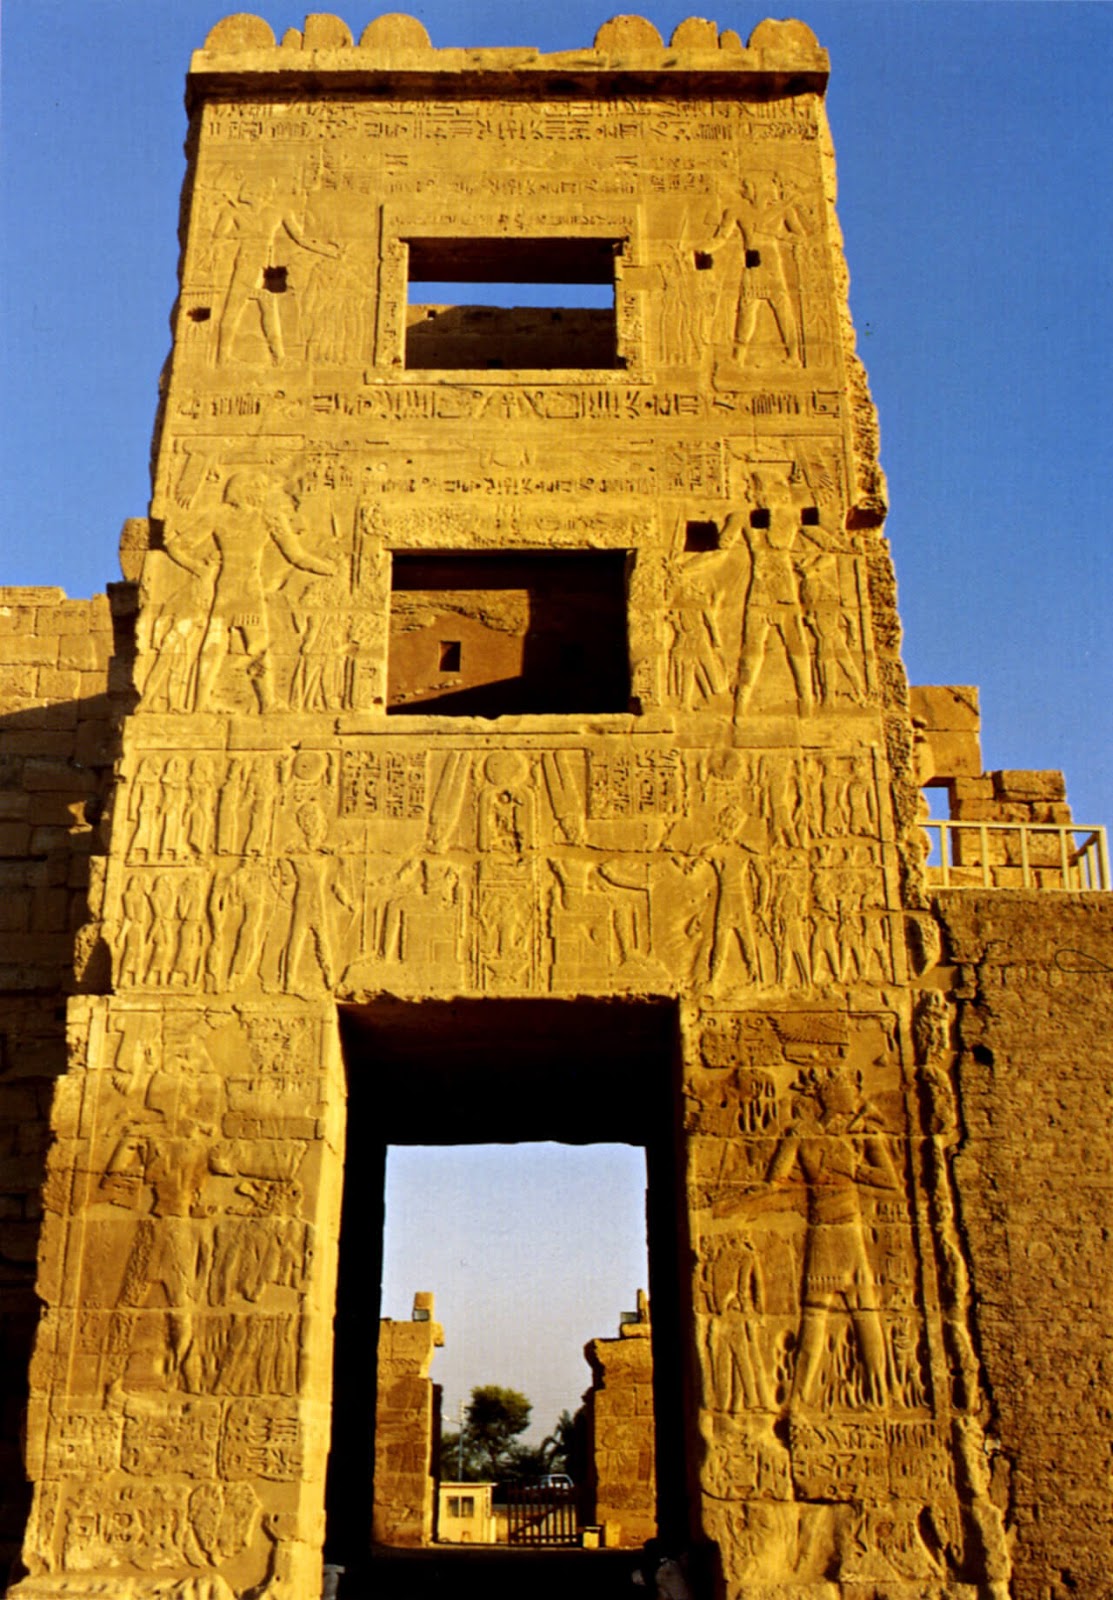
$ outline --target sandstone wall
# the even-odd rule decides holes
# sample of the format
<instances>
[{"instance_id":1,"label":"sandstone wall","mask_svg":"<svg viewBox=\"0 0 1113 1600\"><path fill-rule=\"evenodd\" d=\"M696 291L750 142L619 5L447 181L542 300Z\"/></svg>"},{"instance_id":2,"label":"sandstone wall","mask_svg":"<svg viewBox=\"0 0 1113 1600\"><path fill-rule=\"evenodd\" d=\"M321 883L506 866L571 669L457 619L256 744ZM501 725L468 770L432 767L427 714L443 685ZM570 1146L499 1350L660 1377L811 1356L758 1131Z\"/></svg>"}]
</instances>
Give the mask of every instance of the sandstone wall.
<instances>
[{"instance_id":1,"label":"sandstone wall","mask_svg":"<svg viewBox=\"0 0 1113 1600\"><path fill-rule=\"evenodd\" d=\"M415 1319L405 1323L384 1319L379 1324L377 1397L375 1421L375 1481L373 1538L397 1546L423 1546L432 1542L440 1418L439 1389L428 1376L435 1349L444 1343L443 1328L432 1320L433 1295L420 1292L415 1298Z\"/></svg>"},{"instance_id":2,"label":"sandstone wall","mask_svg":"<svg viewBox=\"0 0 1113 1600\"><path fill-rule=\"evenodd\" d=\"M958 1122L935 1055L940 993L919 1037L912 1009L934 949L875 420L849 321L823 93L828 61L803 23L761 22L748 40L693 17L666 43L648 21L617 17L580 51L435 51L416 20L382 17L360 35L321 15L279 41L257 17L219 23L194 59L181 292L157 438L150 525L130 524L123 570L138 583L133 712L124 722L104 884L79 940L66 1073L55 1093L37 1288L46 1306L34 1353L27 1462L36 1485L20 1600L317 1594L325 1519L354 1593L375 1588L368 1529L372 1303L346 1304L379 1247L369 1172L388 1142L467 1139L477 1104L495 1108L511 1140L567 1137L566 1104L584 1106L582 1137L601 1137L600 1098L622 1111L614 1134L647 1150L659 1532L671 1548L703 1550L728 1600L1003 1598L1009 1559L984 1466L985 1417L947 1163ZM428 281L542 281L603 284L607 325L485 319L415 304ZM567 1049L547 1095L529 1095L557 1013Z\"/></svg>"},{"instance_id":3,"label":"sandstone wall","mask_svg":"<svg viewBox=\"0 0 1113 1600\"><path fill-rule=\"evenodd\" d=\"M1109 1502L1111 1384L1113 1380L1113 1243L1109 1199L1113 1141L1113 903L1108 896L964 892L938 896L948 958L957 965L957 1079L964 1137L955 1167L976 1308L976 1326L994 1415L995 1455L991 1460L995 1492L1015 1534L1013 1594L1016 1600L1052 1600L1108 1594L1113 1554L1113 1515Z\"/></svg>"},{"instance_id":4,"label":"sandstone wall","mask_svg":"<svg viewBox=\"0 0 1113 1600\"><path fill-rule=\"evenodd\" d=\"M107 597L68 600L59 588L0 588L0 1571L19 1548L28 1497L18 1443L26 1397L26 1377L38 1305L33 1289L49 1106L54 1081L66 1068L63 996L73 981L75 935L87 918L87 890L113 736L108 692L108 664L114 636Z\"/></svg>"},{"instance_id":5,"label":"sandstone wall","mask_svg":"<svg viewBox=\"0 0 1113 1600\"><path fill-rule=\"evenodd\" d=\"M602 1525L606 1543L637 1547L656 1534L655 1441L653 1391L653 1361L647 1299L639 1292L640 1321L623 1325L617 1338L591 1340L584 1351L592 1372L593 1386L586 1396L590 1445L589 1488L593 1503L589 1521Z\"/></svg>"}]
</instances>

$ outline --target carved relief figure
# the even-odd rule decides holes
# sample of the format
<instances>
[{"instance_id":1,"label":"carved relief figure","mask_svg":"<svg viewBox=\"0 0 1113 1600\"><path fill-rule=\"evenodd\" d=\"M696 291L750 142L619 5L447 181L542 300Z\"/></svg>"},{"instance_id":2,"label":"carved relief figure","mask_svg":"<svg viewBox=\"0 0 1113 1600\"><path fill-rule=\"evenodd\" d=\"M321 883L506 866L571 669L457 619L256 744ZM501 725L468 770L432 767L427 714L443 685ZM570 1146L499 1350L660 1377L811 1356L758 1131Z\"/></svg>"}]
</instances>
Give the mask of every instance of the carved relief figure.
<instances>
[{"instance_id":1,"label":"carved relief figure","mask_svg":"<svg viewBox=\"0 0 1113 1600\"><path fill-rule=\"evenodd\" d=\"M726 278L723 294L729 306L733 302L731 346L733 360L743 362L763 321L768 319L775 331L785 360L801 365L801 343L795 304L796 269L794 255L796 245L803 242L807 232L805 219L777 176L743 177L738 200L727 205L704 254L708 257L721 256Z\"/></svg>"},{"instance_id":2,"label":"carved relief figure","mask_svg":"<svg viewBox=\"0 0 1113 1600\"><path fill-rule=\"evenodd\" d=\"M166 521L165 552L187 572L211 577L212 592L201 645L195 709L209 709L223 668L233 653L242 653L260 711L271 710L275 702L267 596L264 589L263 557L273 545L292 568L321 575L331 575L334 567L305 551L290 522L291 499L279 491L264 471L247 470L233 474L227 483L218 509L176 513Z\"/></svg>"},{"instance_id":3,"label":"carved relief figure","mask_svg":"<svg viewBox=\"0 0 1113 1600\"><path fill-rule=\"evenodd\" d=\"M500 752L489 756L484 767L485 784L478 796L478 846L481 851L502 855L516 856L534 848L536 843L537 810L536 799L527 763L521 755L513 752Z\"/></svg>"},{"instance_id":4,"label":"carved relief figure","mask_svg":"<svg viewBox=\"0 0 1113 1600\"><path fill-rule=\"evenodd\" d=\"M299 653L294 669L289 696L291 708L306 710L341 709L350 699L350 663L347 659L347 642L344 636L343 618L331 609L303 610L299 607L292 614L293 626L299 637Z\"/></svg>"},{"instance_id":5,"label":"carved relief figure","mask_svg":"<svg viewBox=\"0 0 1113 1600\"><path fill-rule=\"evenodd\" d=\"M860 662L860 646L853 617L841 602L837 556L816 554L798 564L800 594L807 628L813 639L815 691L819 700L831 700L839 693L859 702L865 698L865 684Z\"/></svg>"},{"instance_id":6,"label":"carved relief figure","mask_svg":"<svg viewBox=\"0 0 1113 1600\"><path fill-rule=\"evenodd\" d=\"M313 264L300 306L302 328L306 338L307 354L323 363L335 364L359 362L366 359L367 329L367 308L375 303L367 276L352 259L350 246L342 244L332 249L318 247L319 258ZM309 248L304 237L298 242Z\"/></svg>"},{"instance_id":7,"label":"carved relief figure","mask_svg":"<svg viewBox=\"0 0 1113 1600\"><path fill-rule=\"evenodd\" d=\"M805 1406L813 1401L830 1312L845 1307L854 1326L870 1402L880 1407L887 1399L886 1349L876 1284L865 1244L859 1194L861 1187L899 1191L899 1180L880 1120L868 1105L862 1103L854 1085L834 1070L818 1076L812 1096L775 1151L766 1178L773 1191L801 1186L806 1193L807 1215L802 1314L793 1385L793 1400Z\"/></svg>"},{"instance_id":8,"label":"carved relief figure","mask_svg":"<svg viewBox=\"0 0 1113 1600\"><path fill-rule=\"evenodd\" d=\"M155 859L157 846L156 837L161 801L161 780L159 759L151 755L141 757L128 797L128 817L132 827L128 852L133 859L148 861Z\"/></svg>"},{"instance_id":9,"label":"carved relief figure","mask_svg":"<svg viewBox=\"0 0 1113 1600\"><path fill-rule=\"evenodd\" d=\"M669 695L686 710L695 709L727 690L730 682L726 611L735 604L739 578L741 519L728 516L720 535L717 549L682 556L672 604L667 613L672 636L668 670Z\"/></svg>"},{"instance_id":10,"label":"carved relief figure","mask_svg":"<svg viewBox=\"0 0 1113 1600\"><path fill-rule=\"evenodd\" d=\"M297 808L296 821L307 855L294 855L290 862L293 872L293 889L288 941L283 958L284 987L296 987L306 980L316 986L317 976L327 989L332 987L337 973L334 949L333 906L338 903L352 913L356 909L338 872L336 859L321 852L329 826L316 800L306 800Z\"/></svg>"},{"instance_id":11,"label":"carved relief figure","mask_svg":"<svg viewBox=\"0 0 1113 1600\"><path fill-rule=\"evenodd\" d=\"M740 512L732 512L727 525L741 526L751 557L751 568L745 603L739 671L735 697L736 716L744 715L767 660L770 645L779 646L792 677L800 713L808 716L813 709L812 668L795 556L798 546L795 511L785 505L772 505L758 521L766 521L767 526L756 526Z\"/></svg>"},{"instance_id":12,"label":"carved relief figure","mask_svg":"<svg viewBox=\"0 0 1113 1600\"><path fill-rule=\"evenodd\" d=\"M235 239L236 247L229 286L220 315L217 360L222 364L232 359L236 338L249 305L257 306L263 333L272 362L279 363L285 355L279 305L285 286L285 269L275 256L279 238L284 234L297 246L315 255L337 257L340 248L331 241L308 237L293 214L290 198L279 195L275 176L260 172L246 174L236 194L227 196L224 208L214 226L214 240Z\"/></svg>"},{"instance_id":13,"label":"carved relief figure","mask_svg":"<svg viewBox=\"0 0 1113 1600\"><path fill-rule=\"evenodd\" d=\"M704 1328L707 1361L704 1403L710 1408L730 1415L744 1409L775 1408L774 1388L767 1373L759 1335L760 1315L766 1310L764 1282L759 1258L751 1242L742 1239L720 1249L703 1268L706 1300L710 1314Z\"/></svg>"}]
</instances>

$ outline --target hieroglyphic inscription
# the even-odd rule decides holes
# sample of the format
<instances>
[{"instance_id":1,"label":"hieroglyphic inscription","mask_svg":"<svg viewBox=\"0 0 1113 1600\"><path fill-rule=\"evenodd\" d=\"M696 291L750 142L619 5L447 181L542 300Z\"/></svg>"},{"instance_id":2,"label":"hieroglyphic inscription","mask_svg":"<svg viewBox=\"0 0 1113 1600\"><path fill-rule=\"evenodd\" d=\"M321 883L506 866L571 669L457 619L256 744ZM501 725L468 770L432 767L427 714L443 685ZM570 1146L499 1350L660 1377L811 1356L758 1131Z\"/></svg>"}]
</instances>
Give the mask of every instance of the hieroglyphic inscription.
<instances>
[{"instance_id":1,"label":"hieroglyphic inscription","mask_svg":"<svg viewBox=\"0 0 1113 1600\"><path fill-rule=\"evenodd\" d=\"M343 755L340 801L341 815L398 821L424 820L426 813L426 760L425 755L346 750Z\"/></svg>"},{"instance_id":2,"label":"hieroglyphic inscription","mask_svg":"<svg viewBox=\"0 0 1113 1600\"><path fill-rule=\"evenodd\" d=\"M647 815L677 815L683 802L682 771L679 755L672 751L636 751L628 753L605 754L593 751L588 758L588 808L590 816L600 818L633 817Z\"/></svg>"}]
</instances>

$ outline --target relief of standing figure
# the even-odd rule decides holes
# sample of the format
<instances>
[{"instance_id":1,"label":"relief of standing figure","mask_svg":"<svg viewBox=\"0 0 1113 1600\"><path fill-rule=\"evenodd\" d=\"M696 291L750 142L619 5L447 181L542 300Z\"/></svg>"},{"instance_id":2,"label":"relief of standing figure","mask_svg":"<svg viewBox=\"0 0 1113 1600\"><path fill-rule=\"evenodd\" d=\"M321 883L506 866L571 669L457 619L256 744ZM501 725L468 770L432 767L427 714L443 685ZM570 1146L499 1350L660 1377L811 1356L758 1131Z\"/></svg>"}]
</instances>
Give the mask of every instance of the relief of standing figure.
<instances>
[{"instance_id":1,"label":"relief of standing figure","mask_svg":"<svg viewBox=\"0 0 1113 1600\"><path fill-rule=\"evenodd\" d=\"M714 1216L757 1216L799 1196L805 1202L807 1219L801 1316L791 1394L792 1404L805 1407L817 1403L816 1386L826 1349L828 1320L840 1308L848 1314L855 1333L868 1403L881 1408L889 1399L886 1346L879 1294L866 1246L861 1197L862 1190L900 1191L900 1181L880 1119L847 1077L832 1069L817 1073L808 1099L774 1150L763 1184L714 1207Z\"/></svg>"},{"instance_id":2,"label":"relief of standing figure","mask_svg":"<svg viewBox=\"0 0 1113 1600\"><path fill-rule=\"evenodd\" d=\"M291 500L262 471L247 469L230 476L219 508L180 514L166 520L165 553L192 576L211 575L213 587L200 650L195 710L209 709L224 665L233 652L243 651L260 712L272 709L275 703L267 600L263 579L263 557L273 545L292 568L327 577L334 572L332 563L315 558L301 547L301 536L290 523Z\"/></svg>"},{"instance_id":3,"label":"relief of standing figure","mask_svg":"<svg viewBox=\"0 0 1113 1600\"><path fill-rule=\"evenodd\" d=\"M769 175L762 179L744 178L741 182L739 199L726 207L712 238L701 255L705 263L722 253L731 280L737 283L731 338L733 359L740 364L753 343L764 311L776 330L786 360L801 365L801 344L794 298L794 259L796 242L805 238L805 221L777 176Z\"/></svg>"}]
</instances>

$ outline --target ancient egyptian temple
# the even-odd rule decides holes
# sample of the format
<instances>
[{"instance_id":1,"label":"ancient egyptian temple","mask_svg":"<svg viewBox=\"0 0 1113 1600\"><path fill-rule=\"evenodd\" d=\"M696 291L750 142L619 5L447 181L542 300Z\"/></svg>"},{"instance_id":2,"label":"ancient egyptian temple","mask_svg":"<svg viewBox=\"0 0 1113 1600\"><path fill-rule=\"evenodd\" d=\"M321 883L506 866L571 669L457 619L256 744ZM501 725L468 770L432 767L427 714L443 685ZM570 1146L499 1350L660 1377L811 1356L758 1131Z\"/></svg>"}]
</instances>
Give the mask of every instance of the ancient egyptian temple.
<instances>
[{"instance_id":1,"label":"ancient egyptian temple","mask_svg":"<svg viewBox=\"0 0 1113 1600\"><path fill-rule=\"evenodd\" d=\"M1073 821L1059 772L982 770L976 689L906 683L875 415L850 321L824 98L829 58L803 22L761 21L747 37L689 18L667 39L639 16L617 16L576 49L436 49L418 20L389 14L359 29L323 14L279 38L256 16L219 21L190 62L179 294L154 431L151 504L123 524L120 579L89 601L46 589L0 589L0 1527L18 1600L316 1600L318 1596L627 1595L639 1559L649 1600L1096 1600L1109 1592L1113 1225L1109 1205L1113 927L1103 829ZM595 1346L596 1479L639 1549L512 1553L513 1589L430 1539L432 1298L377 1342L386 1146L618 1141L646 1151L649 1296L629 1339ZM648 1465L620 1399L620 1371L635 1375ZM654 1498L630 1511L635 1476Z\"/></svg>"}]
</instances>

